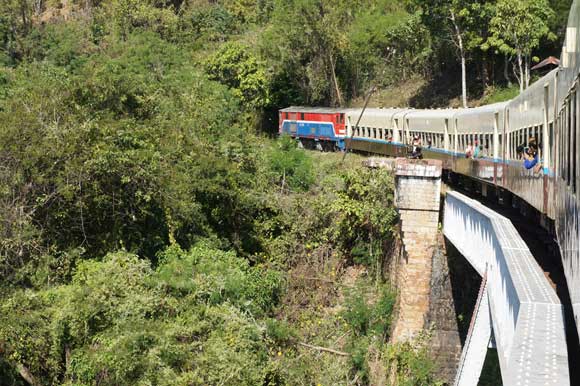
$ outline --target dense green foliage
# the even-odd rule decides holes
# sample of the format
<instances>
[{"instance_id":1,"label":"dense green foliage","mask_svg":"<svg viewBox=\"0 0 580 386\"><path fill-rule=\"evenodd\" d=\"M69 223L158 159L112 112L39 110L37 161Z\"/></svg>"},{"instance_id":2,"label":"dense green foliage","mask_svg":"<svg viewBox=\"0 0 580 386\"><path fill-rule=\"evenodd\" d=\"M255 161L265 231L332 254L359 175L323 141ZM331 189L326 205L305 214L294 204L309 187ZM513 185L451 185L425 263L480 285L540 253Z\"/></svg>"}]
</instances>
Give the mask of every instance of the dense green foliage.
<instances>
[{"instance_id":1,"label":"dense green foliage","mask_svg":"<svg viewBox=\"0 0 580 386\"><path fill-rule=\"evenodd\" d=\"M458 60L450 39L447 11L455 10L465 38L470 89L475 96L496 82L500 91L513 78L500 76L520 50L525 62L558 50L569 0L508 3L452 0L446 2L378 0L110 0L7 0L0 5L0 384L130 385L201 384L250 385L372 384L391 375L398 384L423 385L434 383L425 342L388 345L395 292L385 281L387 260L396 241L396 215L393 209L392 180L388 173L361 169L328 154L314 155L297 148L291 138L269 139L262 134L276 132L275 111L292 104L347 105L357 101L373 85L386 88L418 76L430 80L455 76ZM331 346L345 351L338 360L307 345ZM524 35L539 19L543 22L533 35ZM436 104L418 95L413 104ZM516 31L526 41L507 39ZM513 14L514 26L501 22Z\"/></svg>"}]
</instances>

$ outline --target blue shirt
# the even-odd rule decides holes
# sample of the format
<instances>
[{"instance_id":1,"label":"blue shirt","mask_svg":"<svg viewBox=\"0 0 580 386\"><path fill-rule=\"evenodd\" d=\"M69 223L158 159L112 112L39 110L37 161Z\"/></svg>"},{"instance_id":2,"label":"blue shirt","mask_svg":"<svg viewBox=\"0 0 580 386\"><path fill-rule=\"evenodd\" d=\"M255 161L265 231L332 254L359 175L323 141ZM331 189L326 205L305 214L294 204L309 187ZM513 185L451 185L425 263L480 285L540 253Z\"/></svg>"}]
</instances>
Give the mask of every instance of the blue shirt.
<instances>
[{"instance_id":1,"label":"blue shirt","mask_svg":"<svg viewBox=\"0 0 580 386\"><path fill-rule=\"evenodd\" d=\"M538 162L539 158L537 153L533 159L533 160L524 159L524 167L527 169L532 169Z\"/></svg>"}]
</instances>

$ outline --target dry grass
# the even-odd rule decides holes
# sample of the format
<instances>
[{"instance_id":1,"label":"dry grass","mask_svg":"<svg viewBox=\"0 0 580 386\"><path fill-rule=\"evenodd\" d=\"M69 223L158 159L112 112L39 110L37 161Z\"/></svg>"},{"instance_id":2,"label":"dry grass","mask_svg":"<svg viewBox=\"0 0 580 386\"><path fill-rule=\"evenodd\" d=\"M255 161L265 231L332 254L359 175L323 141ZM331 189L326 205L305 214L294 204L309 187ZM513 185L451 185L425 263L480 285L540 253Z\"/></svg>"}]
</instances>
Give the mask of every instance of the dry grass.
<instances>
[{"instance_id":1,"label":"dry grass","mask_svg":"<svg viewBox=\"0 0 580 386\"><path fill-rule=\"evenodd\" d=\"M396 85L383 89L379 89L374 93L369 102L369 106L374 107L382 107L386 108L393 107L408 107L412 98L426 85L425 79L416 77L402 82ZM351 107L362 107L364 104L364 96L363 96L356 99L351 102Z\"/></svg>"}]
</instances>

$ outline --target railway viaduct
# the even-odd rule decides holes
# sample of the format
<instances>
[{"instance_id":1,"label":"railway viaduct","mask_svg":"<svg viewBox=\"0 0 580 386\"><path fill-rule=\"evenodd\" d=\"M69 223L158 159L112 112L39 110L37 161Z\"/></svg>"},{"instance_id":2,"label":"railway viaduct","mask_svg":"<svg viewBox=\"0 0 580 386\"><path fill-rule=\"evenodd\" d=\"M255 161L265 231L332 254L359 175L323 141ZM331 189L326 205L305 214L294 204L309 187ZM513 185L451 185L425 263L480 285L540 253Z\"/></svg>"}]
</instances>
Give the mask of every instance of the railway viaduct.
<instances>
[{"instance_id":1,"label":"railway viaduct","mask_svg":"<svg viewBox=\"0 0 580 386\"><path fill-rule=\"evenodd\" d=\"M428 327L429 314L434 308L431 292L433 287L434 252L441 213L443 235L465 258L481 277L481 286L468 332L457 367L455 385L477 385L489 346L497 349L503 384L516 386L541 385L570 385L570 379L563 305L513 224L506 218L465 195L451 191L446 193L444 202L440 202L442 163L435 160L411 160L398 158L395 163L396 206L400 215L404 257L398 265L398 279L400 290L400 309L394 331L394 339L399 341L409 339Z\"/></svg>"}]
</instances>

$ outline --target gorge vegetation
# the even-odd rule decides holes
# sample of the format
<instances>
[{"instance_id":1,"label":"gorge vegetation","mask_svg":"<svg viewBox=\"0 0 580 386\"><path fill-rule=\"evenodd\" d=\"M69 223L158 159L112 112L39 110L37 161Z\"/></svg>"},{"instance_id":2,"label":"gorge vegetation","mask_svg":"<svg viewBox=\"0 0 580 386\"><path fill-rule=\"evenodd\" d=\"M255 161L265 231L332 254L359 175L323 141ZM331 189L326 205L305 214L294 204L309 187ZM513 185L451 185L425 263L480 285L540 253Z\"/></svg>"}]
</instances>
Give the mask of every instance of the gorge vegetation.
<instances>
[{"instance_id":1,"label":"gorge vegetation","mask_svg":"<svg viewBox=\"0 0 580 386\"><path fill-rule=\"evenodd\" d=\"M530 64L538 53L556 52L562 39L567 0L534 1L545 25L525 49L504 38L498 12L516 12L505 5L527 1L444 1L438 9L428 1L360 0L7 0L0 3L0 385L369 385L387 379L394 385L436 385L424 340L401 345L387 344L396 294L386 278L388 258L397 241L391 177L385 172L360 169L360 159L352 155L342 164L338 155L304 153L288 138L272 139L267 135L277 132L276 109L293 104L347 105L361 99L373 84L384 90L411 79L425 79L425 88L443 78L458 85L460 60L448 31L449 12L455 12L467 42L464 50L468 95L475 98L523 77L511 75L511 62L520 56ZM409 103L436 105L443 102L421 89ZM429 23L439 17L447 23Z\"/></svg>"}]
</instances>

